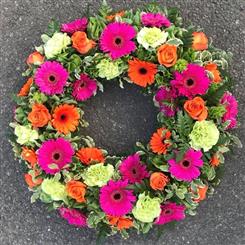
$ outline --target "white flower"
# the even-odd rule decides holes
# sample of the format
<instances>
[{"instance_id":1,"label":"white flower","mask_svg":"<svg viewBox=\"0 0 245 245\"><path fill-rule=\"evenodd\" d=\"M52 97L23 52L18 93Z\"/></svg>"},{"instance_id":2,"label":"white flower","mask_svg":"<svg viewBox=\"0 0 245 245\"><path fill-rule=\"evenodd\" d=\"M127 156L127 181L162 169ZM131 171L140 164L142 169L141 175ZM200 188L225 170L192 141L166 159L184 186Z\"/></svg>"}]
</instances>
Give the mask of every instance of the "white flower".
<instances>
[{"instance_id":1,"label":"white flower","mask_svg":"<svg viewBox=\"0 0 245 245\"><path fill-rule=\"evenodd\" d=\"M32 130L30 127L26 126L17 125L14 132L17 137L17 143L21 144L22 145L32 142L35 142L36 139L38 139L38 132L36 130Z\"/></svg>"}]
</instances>

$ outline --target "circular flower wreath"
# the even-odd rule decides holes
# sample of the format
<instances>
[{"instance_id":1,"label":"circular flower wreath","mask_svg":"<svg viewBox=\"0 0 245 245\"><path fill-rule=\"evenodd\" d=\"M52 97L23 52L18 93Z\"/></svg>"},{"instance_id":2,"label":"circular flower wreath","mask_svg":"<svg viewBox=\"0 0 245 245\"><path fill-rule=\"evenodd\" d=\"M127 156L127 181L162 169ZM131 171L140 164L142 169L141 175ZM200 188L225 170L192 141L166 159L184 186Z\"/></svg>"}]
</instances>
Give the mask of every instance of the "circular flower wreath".
<instances>
[{"instance_id":1,"label":"circular flower wreath","mask_svg":"<svg viewBox=\"0 0 245 245\"><path fill-rule=\"evenodd\" d=\"M79 19L59 26L56 22L52 21L46 33L41 36L43 43L27 59L28 68L24 75L29 77L16 97L15 121L10 125L15 129L11 141L16 156L24 162L27 170L25 180L32 192L31 203L38 199L47 204L50 210L57 209L62 217L74 226L96 228L102 234L110 235L119 231L124 237L128 236L127 229L134 229L146 234L153 225L159 226L167 223L184 219L186 214L194 215L199 202L206 198L206 193L213 193L213 187L219 183L219 177L224 161L224 154L233 143L239 144L239 139L228 131L237 125L238 103L229 91L231 80L226 71L230 54L213 47L204 33L193 27L183 28L181 18L175 9L163 9L155 5L147 5L144 10L128 10L113 14L111 8L104 3L97 16ZM144 88L143 92L152 95L154 103L159 109L157 120L159 127L152 136L148 145L136 143L136 149L133 154L125 157L109 156L105 150L96 147L90 136L82 136L83 130L88 124L83 118L83 102L95 95L98 89L103 92L103 83L115 78L119 79L121 88L124 81L133 83ZM103 80L101 84L97 79Z\"/></svg>"}]
</instances>

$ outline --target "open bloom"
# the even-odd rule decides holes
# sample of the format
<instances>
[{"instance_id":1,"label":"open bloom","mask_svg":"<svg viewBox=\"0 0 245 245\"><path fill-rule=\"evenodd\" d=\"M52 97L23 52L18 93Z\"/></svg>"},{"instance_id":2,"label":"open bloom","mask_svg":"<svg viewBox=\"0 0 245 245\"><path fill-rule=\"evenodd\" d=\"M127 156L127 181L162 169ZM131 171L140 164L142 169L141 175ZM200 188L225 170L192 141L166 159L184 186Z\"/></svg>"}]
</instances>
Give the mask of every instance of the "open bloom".
<instances>
[{"instance_id":1,"label":"open bloom","mask_svg":"<svg viewBox=\"0 0 245 245\"><path fill-rule=\"evenodd\" d=\"M177 55L177 46L168 44L164 44L160 46L157 51L158 62L162 65L169 68L170 67L174 66L176 64L178 56Z\"/></svg>"},{"instance_id":2,"label":"open bloom","mask_svg":"<svg viewBox=\"0 0 245 245\"><path fill-rule=\"evenodd\" d=\"M38 151L38 162L42 170L44 170L47 174L51 174L53 175L58 172L72 162L72 156L74 155L74 151L70 142L62 138L58 138L56 139L52 139L48 140L43 143Z\"/></svg>"},{"instance_id":3,"label":"open bloom","mask_svg":"<svg viewBox=\"0 0 245 245\"><path fill-rule=\"evenodd\" d=\"M169 179L166 175L161 172L155 172L151 174L150 179L150 185L153 190L163 190L169 181Z\"/></svg>"},{"instance_id":4,"label":"open bloom","mask_svg":"<svg viewBox=\"0 0 245 245\"><path fill-rule=\"evenodd\" d=\"M86 189L86 185L79 181L72 180L66 183L66 189L68 196L76 200L76 202L81 203L85 202L86 201L85 199Z\"/></svg>"},{"instance_id":5,"label":"open bloom","mask_svg":"<svg viewBox=\"0 0 245 245\"><path fill-rule=\"evenodd\" d=\"M171 146L170 138L171 136L171 132L168 130L164 128L161 128L157 130L158 131L154 133L151 139L150 144L151 149L154 153L161 154L165 154L167 153L167 149Z\"/></svg>"},{"instance_id":6,"label":"open bloom","mask_svg":"<svg viewBox=\"0 0 245 245\"><path fill-rule=\"evenodd\" d=\"M176 88L180 96L185 96L191 99L192 98L196 95L202 95L206 93L208 89L211 82L208 77L204 68L196 64L189 64L186 69L182 73L176 72L175 73L175 79L171 81L171 85Z\"/></svg>"},{"instance_id":7,"label":"open bloom","mask_svg":"<svg viewBox=\"0 0 245 245\"><path fill-rule=\"evenodd\" d=\"M37 85L41 91L45 94L50 95L59 94L63 93L64 85L65 87L69 75L68 71L59 63L55 61L46 61L37 69L34 80Z\"/></svg>"},{"instance_id":8,"label":"open bloom","mask_svg":"<svg viewBox=\"0 0 245 245\"><path fill-rule=\"evenodd\" d=\"M88 20L85 16L84 18L78 19L75 20L68 23L65 23L61 25L61 31L64 32L71 34L72 34L77 31L85 31L86 27L87 29Z\"/></svg>"},{"instance_id":9,"label":"open bloom","mask_svg":"<svg viewBox=\"0 0 245 245\"><path fill-rule=\"evenodd\" d=\"M100 193L99 200L101 209L108 215L117 216L122 216L127 214L131 211L133 207L133 203L136 201L136 197L133 195L133 191L131 190L127 190L128 181L114 181L110 180L106 186L104 186L100 189Z\"/></svg>"},{"instance_id":10,"label":"open bloom","mask_svg":"<svg viewBox=\"0 0 245 245\"><path fill-rule=\"evenodd\" d=\"M166 16L160 13L143 13L141 16L141 22L142 22L144 26L153 27L155 27L160 28L164 26L165 27L169 27L171 26L171 22L168 20Z\"/></svg>"},{"instance_id":11,"label":"open bloom","mask_svg":"<svg viewBox=\"0 0 245 245\"><path fill-rule=\"evenodd\" d=\"M76 154L76 155L79 159L84 165L89 165L93 163L104 163L105 159L102 150L94 147L84 147L86 148L81 148Z\"/></svg>"},{"instance_id":12,"label":"open bloom","mask_svg":"<svg viewBox=\"0 0 245 245\"><path fill-rule=\"evenodd\" d=\"M199 169L199 168L203 166L202 153L201 151L196 151L192 149L189 149L185 154L182 160L178 162L177 163L175 159L170 159L168 162L170 166L169 169L170 174L175 177L179 180L190 182L195 179L199 177L201 173Z\"/></svg>"},{"instance_id":13,"label":"open bloom","mask_svg":"<svg viewBox=\"0 0 245 245\"><path fill-rule=\"evenodd\" d=\"M133 225L133 221L132 219L125 216L122 216L120 217L107 215L107 218L110 224L110 225L114 226L120 231L124 229L128 229L132 227Z\"/></svg>"},{"instance_id":14,"label":"open bloom","mask_svg":"<svg viewBox=\"0 0 245 245\"><path fill-rule=\"evenodd\" d=\"M139 154L136 154L129 156L125 159L122 162L119 167L119 170L124 180L128 180L130 184L139 183L140 183L144 178L149 177L149 173L147 172L146 165L141 163Z\"/></svg>"},{"instance_id":15,"label":"open bloom","mask_svg":"<svg viewBox=\"0 0 245 245\"><path fill-rule=\"evenodd\" d=\"M73 209L61 207L60 209L59 207L59 212L61 216L62 217L67 220L70 225L73 225L79 227L83 227L87 226L87 217L82 213L75 209Z\"/></svg>"},{"instance_id":16,"label":"open bloom","mask_svg":"<svg viewBox=\"0 0 245 245\"><path fill-rule=\"evenodd\" d=\"M142 87L145 87L154 83L155 76L157 72L157 67L155 64L148 62L139 60L135 58L136 59L130 60L128 62L129 66L128 71L128 75L132 82Z\"/></svg>"},{"instance_id":17,"label":"open bloom","mask_svg":"<svg viewBox=\"0 0 245 245\"><path fill-rule=\"evenodd\" d=\"M156 219L155 224L160 225L161 225L174 221L179 221L184 219L185 217L185 206L183 205L176 205L178 204L171 202L169 202L161 206L161 212L160 216Z\"/></svg>"},{"instance_id":18,"label":"open bloom","mask_svg":"<svg viewBox=\"0 0 245 245\"><path fill-rule=\"evenodd\" d=\"M129 54L135 50L136 49L136 45L135 44L132 40L136 35L136 31L135 31L134 27L133 27L127 23L117 22L113 22L115 23L109 23L103 31L100 38L100 46L101 50L109 54L112 59L117 59L124 56Z\"/></svg>"},{"instance_id":19,"label":"open bloom","mask_svg":"<svg viewBox=\"0 0 245 245\"><path fill-rule=\"evenodd\" d=\"M39 135L37 130L34 130L29 127L30 126L25 126L17 125L14 132L17 137L17 143L20 143L18 144L23 145L34 142L38 139Z\"/></svg>"},{"instance_id":20,"label":"open bloom","mask_svg":"<svg viewBox=\"0 0 245 245\"><path fill-rule=\"evenodd\" d=\"M88 99L93 96L96 92L97 88L97 82L93 79L91 79L88 75L84 74L80 74L80 79L75 81L73 85L73 90L72 94L74 98L78 101L84 101Z\"/></svg>"}]
</instances>

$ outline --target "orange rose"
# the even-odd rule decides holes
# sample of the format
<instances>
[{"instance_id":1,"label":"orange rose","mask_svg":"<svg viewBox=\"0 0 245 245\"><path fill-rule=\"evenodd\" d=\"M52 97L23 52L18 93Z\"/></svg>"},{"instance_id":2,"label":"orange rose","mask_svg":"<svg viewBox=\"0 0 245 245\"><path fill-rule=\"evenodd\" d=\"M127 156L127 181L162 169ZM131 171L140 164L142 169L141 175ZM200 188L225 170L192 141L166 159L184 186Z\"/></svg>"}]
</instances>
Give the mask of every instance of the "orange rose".
<instances>
[{"instance_id":1,"label":"orange rose","mask_svg":"<svg viewBox=\"0 0 245 245\"><path fill-rule=\"evenodd\" d=\"M155 173L151 174L150 179L150 185L152 189L157 190L163 190L165 186L166 186L169 181L169 178L167 176L160 172L153 172Z\"/></svg>"},{"instance_id":2,"label":"orange rose","mask_svg":"<svg viewBox=\"0 0 245 245\"><path fill-rule=\"evenodd\" d=\"M205 103L203 99L200 97L195 97L195 98L191 100L187 100L184 105L184 108L191 118L195 119L196 120L201 121L206 119L208 114L207 108L205 107Z\"/></svg>"},{"instance_id":3,"label":"orange rose","mask_svg":"<svg viewBox=\"0 0 245 245\"><path fill-rule=\"evenodd\" d=\"M34 150L32 149L26 148L28 147L23 147L22 150L21 156L23 159L24 160L28 162L29 164L30 162L31 167L34 168L34 167L37 162L37 156Z\"/></svg>"},{"instance_id":4,"label":"orange rose","mask_svg":"<svg viewBox=\"0 0 245 245\"><path fill-rule=\"evenodd\" d=\"M31 86L33 82L33 78L31 77L30 77L20 90L17 96L21 97L23 96L27 96L29 92Z\"/></svg>"},{"instance_id":5,"label":"orange rose","mask_svg":"<svg viewBox=\"0 0 245 245\"><path fill-rule=\"evenodd\" d=\"M206 193L208 189L208 186L205 185L204 187L199 186L197 190L197 194L199 195L199 198L192 199L196 202L199 202L205 199L206 197Z\"/></svg>"},{"instance_id":6,"label":"orange rose","mask_svg":"<svg viewBox=\"0 0 245 245\"><path fill-rule=\"evenodd\" d=\"M132 219L125 217L119 217L107 215L107 218L110 224L110 225L115 226L119 230L128 229L133 226L133 222Z\"/></svg>"},{"instance_id":7,"label":"orange rose","mask_svg":"<svg viewBox=\"0 0 245 245\"><path fill-rule=\"evenodd\" d=\"M32 189L33 188L41 184L43 180L42 178L34 178L39 175L39 172L35 172L35 177L33 178L31 174L26 174L24 175L25 181L29 187L30 188Z\"/></svg>"},{"instance_id":8,"label":"orange rose","mask_svg":"<svg viewBox=\"0 0 245 245\"><path fill-rule=\"evenodd\" d=\"M120 11L122 12L114 13L116 14L106 16L106 20L111 21L112 21L117 17L123 17L125 13L125 11Z\"/></svg>"},{"instance_id":9,"label":"orange rose","mask_svg":"<svg viewBox=\"0 0 245 245\"><path fill-rule=\"evenodd\" d=\"M205 69L209 71L213 74L214 78L213 77L213 82L217 83L221 82L222 79L221 78L219 70L217 69L217 65L214 63L210 63L206 65L205 68Z\"/></svg>"},{"instance_id":10,"label":"orange rose","mask_svg":"<svg viewBox=\"0 0 245 245\"><path fill-rule=\"evenodd\" d=\"M219 166L220 162L218 155L219 154L214 154L211 159L210 162L211 166L215 167Z\"/></svg>"},{"instance_id":11,"label":"orange rose","mask_svg":"<svg viewBox=\"0 0 245 245\"><path fill-rule=\"evenodd\" d=\"M28 119L32 124L33 127L42 127L46 125L51 119L51 115L49 113L48 109L42 104L35 104L32 106L32 110L28 115Z\"/></svg>"},{"instance_id":12,"label":"orange rose","mask_svg":"<svg viewBox=\"0 0 245 245\"><path fill-rule=\"evenodd\" d=\"M101 150L97 148L91 147L87 147L85 148L81 148L76 154L76 155L80 160L83 164L88 165L89 165L94 162L99 163L104 163L104 156L102 150Z\"/></svg>"},{"instance_id":13,"label":"orange rose","mask_svg":"<svg viewBox=\"0 0 245 245\"><path fill-rule=\"evenodd\" d=\"M158 62L166 67L171 67L176 64L177 58L177 46L173 45L165 44L161 46L160 46L157 52Z\"/></svg>"},{"instance_id":14,"label":"orange rose","mask_svg":"<svg viewBox=\"0 0 245 245\"><path fill-rule=\"evenodd\" d=\"M197 51L199 51L206 50L208 47L208 39L206 35L204 34L206 33L200 32L194 32L193 35L193 39L192 48Z\"/></svg>"},{"instance_id":15,"label":"orange rose","mask_svg":"<svg viewBox=\"0 0 245 245\"><path fill-rule=\"evenodd\" d=\"M39 53L40 52L34 51L36 52L31 53L28 57L26 61L26 62L29 66L33 64L35 65L39 65L43 63L45 58L44 56Z\"/></svg>"},{"instance_id":16,"label":"orange rose","mask_svg":"<svg viewBox=\"0 0 245 245\"><path fill-rule=\"evenodd\" d=\"M71 180L73 181L70 181L66 184L66 188L68 195L69 196L74 199L79 203L82 203L86 201L85 199L86 189L86 185L79 181Z\"/></svg>"},{"instance_id":17,"label":"orange rose","mask_svg":"<svg viewBox=\"0 0 245 245\"><path fill-rule=\"evenodd\" d=\"M85 32L78 31L74 33L71 38L72 40L72 44L73 48L75 48L79 53L84 54L88 53L90 49L92 49L96 44L93 40L89 40Z\"/></svg>"}]
</instances>

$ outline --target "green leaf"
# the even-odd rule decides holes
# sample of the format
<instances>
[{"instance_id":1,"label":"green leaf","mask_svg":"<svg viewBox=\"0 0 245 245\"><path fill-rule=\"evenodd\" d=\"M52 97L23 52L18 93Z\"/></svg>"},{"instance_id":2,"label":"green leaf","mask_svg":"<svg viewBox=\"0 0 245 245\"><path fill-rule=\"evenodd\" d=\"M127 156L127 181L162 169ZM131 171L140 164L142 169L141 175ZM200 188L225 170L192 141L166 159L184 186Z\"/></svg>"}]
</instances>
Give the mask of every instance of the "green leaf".
<instances>
[{"instance_id":1,"label":"green leaf","mask_svg":"<svg viewBox=\"0 0 245 245\"><path fill-rule=\"evenodd\" d=\"M171 38L173 39L169 39L167 42L167 44L171 45L180 46L178 45L183 45L183 44L182 40L181 40L177 38Z\"/></svg>"},{"instance_id":2,"label":"green leaf","mask_svg":"<svg viewBox=\"0 0 245 245\"><path fill-rule=\"evenodd\" d=\"M51 35L52 37L54 33L59 32L60 32L60 26L58 21L54 20L53 20L49 23L48 28L48 29L46 33L46 34L51 37Z\"/></svg>"}]
</instances>

